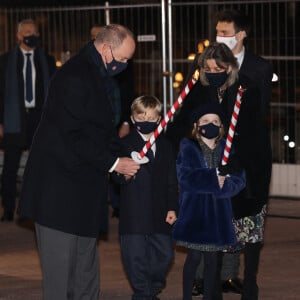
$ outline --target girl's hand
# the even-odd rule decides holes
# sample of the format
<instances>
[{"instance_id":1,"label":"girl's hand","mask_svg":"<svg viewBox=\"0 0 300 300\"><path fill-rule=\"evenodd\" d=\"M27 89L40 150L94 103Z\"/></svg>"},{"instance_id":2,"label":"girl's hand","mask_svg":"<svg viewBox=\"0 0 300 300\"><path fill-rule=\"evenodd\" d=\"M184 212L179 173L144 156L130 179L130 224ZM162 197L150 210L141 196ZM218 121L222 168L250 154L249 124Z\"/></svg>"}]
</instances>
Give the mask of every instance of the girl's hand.
<instances>
[{"instance_id":1,"label":"girl's hand","mask_svg":"<svg viewBox=\"0 0 300 300\"><path fill-rule=\"evenodd\" d=\"M168 211L167 216L165 220L165 221L171 225L173 225L176 220L177 220L176 213L175 211Z\"/></svg>"},{"instance_id":2,"label":"girl's hand","mask_svg":"<svg viewBox=\"0 0 300 300\"><path fill-rule=\"evenodd\" d=\"M224 184L225 178L227 177L223 176L219 176L218 174L218 182L221 189L222 189L222 188Z\"/></svg>"}]
</instances>

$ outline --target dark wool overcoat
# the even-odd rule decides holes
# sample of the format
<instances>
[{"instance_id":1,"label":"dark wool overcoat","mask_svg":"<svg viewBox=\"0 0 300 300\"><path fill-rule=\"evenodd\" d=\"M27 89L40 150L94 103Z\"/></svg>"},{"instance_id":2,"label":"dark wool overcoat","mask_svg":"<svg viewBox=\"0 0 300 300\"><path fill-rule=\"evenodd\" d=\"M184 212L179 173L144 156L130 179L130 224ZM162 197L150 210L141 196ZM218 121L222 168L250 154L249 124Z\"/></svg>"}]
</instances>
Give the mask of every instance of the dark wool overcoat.
<instances>
[{"instance_id":1,"label":"dark wool overcoat","mask_svg":"<svg viewBox=\"0 0 300 300\"><path fill-rule=\"evenodd\" d=\"M67 62L55 75L51 82L47 99L39 127L35 135L25 170L18 212L23 216L28 217L39 224L71 234L92 237L97 237L99 232L107 230L107 188L108 172L118 157L111 154L110 147L112 137L116 136L114 125L114 118L110 96L107 92L110 86L110 78L93 44L89 44Z\"/></svg>"},{"instance_id":2,"label":"dark wool overcoat","mask_svg":"<svg viewBox=\"0 0 300 300\"><path fill-rule=\"evenodd\" d=\"M259 213L268 200L270 179L271 179L272 155L269 127L267 123L269 112L269 108L271 92L272 67L270 63L261 57L251 54L246 51L243 63L239 71L239 80L225 91L221 105L224 113L225 124L225 129L228 128L237 95L238 88L240 85L247 90L243 94L240 112L233 142L236 154L239 159L240 165L246 172L247 183L245 188L236 196L232 200L234 215L236 219L246 216L250 216ZM212 102L219 103L216 87L204 86L197 82L188 95L173 122L168 125L166 134L177 150L181 139L190 133L193 125L190 116L195 109L207 102ZM197 65L198 58L196 57L188 77L189 80Z\"/></svg>"},{"instance_id":3,"label":"dark wool overcoat","mask_svg":"<svg viewBox=\"0 0 300 300\"><path fill-rule=\"evenodd\" d=\"M153 162L142 165L135 177L127 182L118 178L114 178L119 182L124 183L121 184L120 207L120 223L119 221L120 234L171 234L171 226L165 221L168 211L172 210L176 212L178 209L178 184L176 176L176 165L171 144L163 136L159 136L156 142L156 147L155 158ZM132 129L129 135L128 135L121 140L122 148L121 156L130 156L132 151L140 151L146 143L136 130Z\"/></svg>"},{"instance_id":4,"label":"dark wool overcoat","mask_svg":"<svg viewBox=\"0 0 300 300\"><path fill-rule=\"evenodd\" d=\"M177 162L177 173L180 189L180 205L178 218L174 226L173 239L181 243L187 243L197 245L213 245L219 247L233 245L236 243L236 236L233 224L233 217L230 197L237 194L245 185L245 179L243 174L232 174L226 179L221 189L218 183L216 168L208 168L204 156L200 147L194 140L187 139L183 139L180 145L180 150ZM224 147L224 141L219 153L219 160L221 160Z\"/></svg>"}]
</instances>

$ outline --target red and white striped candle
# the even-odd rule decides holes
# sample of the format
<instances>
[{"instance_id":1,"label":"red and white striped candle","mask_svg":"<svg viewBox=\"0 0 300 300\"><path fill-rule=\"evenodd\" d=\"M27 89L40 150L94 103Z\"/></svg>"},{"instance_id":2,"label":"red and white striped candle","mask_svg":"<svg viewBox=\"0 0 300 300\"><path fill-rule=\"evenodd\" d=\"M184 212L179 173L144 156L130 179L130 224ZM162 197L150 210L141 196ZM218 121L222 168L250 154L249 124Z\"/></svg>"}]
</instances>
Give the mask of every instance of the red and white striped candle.
<instances>
[{"instance_id":1,"label":"red and white striped candle","mask_svg":"<svg viewBox=\"0 0 300 300\"><path fill-rule=\"evenodd\" d=\"M177 100L172 106L160 123L150 138L146 143L143 148L139 153L135 151L131 153L131 156L136 162L141 163L147 163L149 159L145 156L148 151L151 147L159 135L165 127L172 117L176 111L180 106L183 102L190 91L197 81L199 77L199 73L198 69L197 69L190 80L182 91L177 99Z\"/></svg>"},{"instance_id":2,"label":"red and white striped candle","mask_svg":"<svg viewBox=\"0 0 300 300\"><path fill-rule=\"evenodd\" d=\"M227 136L226 143L222 159L221 163L222 165L226 165L228 161L233 139L236 126L238 118L241 105L242 97L244 91L241 86L238 89L238 91L234 107Z\"/></svg>"}]
</instances>

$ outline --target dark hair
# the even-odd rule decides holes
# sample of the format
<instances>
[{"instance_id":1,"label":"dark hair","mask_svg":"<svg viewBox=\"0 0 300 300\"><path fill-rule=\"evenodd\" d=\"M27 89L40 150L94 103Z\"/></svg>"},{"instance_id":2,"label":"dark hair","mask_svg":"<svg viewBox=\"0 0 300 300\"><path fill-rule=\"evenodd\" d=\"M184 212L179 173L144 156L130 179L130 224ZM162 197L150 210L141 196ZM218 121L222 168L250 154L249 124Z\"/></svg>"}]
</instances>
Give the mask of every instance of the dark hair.
<instances>
[{"instance_id":1,"label":"dark hair","mask_svg":"<svg viewBox=\"0 0 300 300\"><path fill-rule=\"evenodd\" d=\"M198 61L198 65L200 68L200 80L203 85L210 85L205 75L205 69L208 59L214 59L219 67L226 69L230 66L233 68L229 75L225 85L230 86L237 80L238 76L238 63L232 52L225 44L221 43L214 42L209 45L199 57Z\"/></svg>"},{"instance_id":2,"label":"dark hair","mask_svg":"<svg viewBox=\"0 0 300 300\"><path fill-rule=\"evenodd\" d=\"M241 31L245 31L248 37L251 30L251 24L249 18L243 12L236 10L223 10L225 11L220 11L216 13L215 18L215 23L221 22L225 22L229 23L233 22L234 27L236 32L237 33Z\"/></svg>"}]
</instances>

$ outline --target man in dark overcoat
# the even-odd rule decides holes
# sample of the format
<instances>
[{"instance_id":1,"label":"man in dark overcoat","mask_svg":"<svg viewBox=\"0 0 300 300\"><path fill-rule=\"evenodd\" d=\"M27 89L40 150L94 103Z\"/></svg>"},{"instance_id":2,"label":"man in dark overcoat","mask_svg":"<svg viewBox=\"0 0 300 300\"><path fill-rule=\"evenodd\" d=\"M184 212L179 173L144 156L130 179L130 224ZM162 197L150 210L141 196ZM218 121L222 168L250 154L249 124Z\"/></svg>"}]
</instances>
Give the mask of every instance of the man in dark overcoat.
<instances>
[{"instance_id":1,"label":"man in dark overcoat","mask_svg":"<svg viewBox=\"0 0 300 300\"><path fill-rule=\"evenodd\" d=\"M95 41L89 43L76 55L65 63L61 69L57 71L51 82L41 121L35 135L25 170L18 213L35 221L35 225L43 275L44 299L99 299L99 269L97 245L97 238L100 232L107 230L107 196L108 174L113 171L133 177L140 166L131 159L123 157L119 158L112 154L112 140L117 139L115 128L115 118L119 117L115 107L117 91L112 77L126 68L127 60L131 58L135 50L135 41L132 33L124 26L111 24L105 27Z\"/></svg>"}]
</instances>

